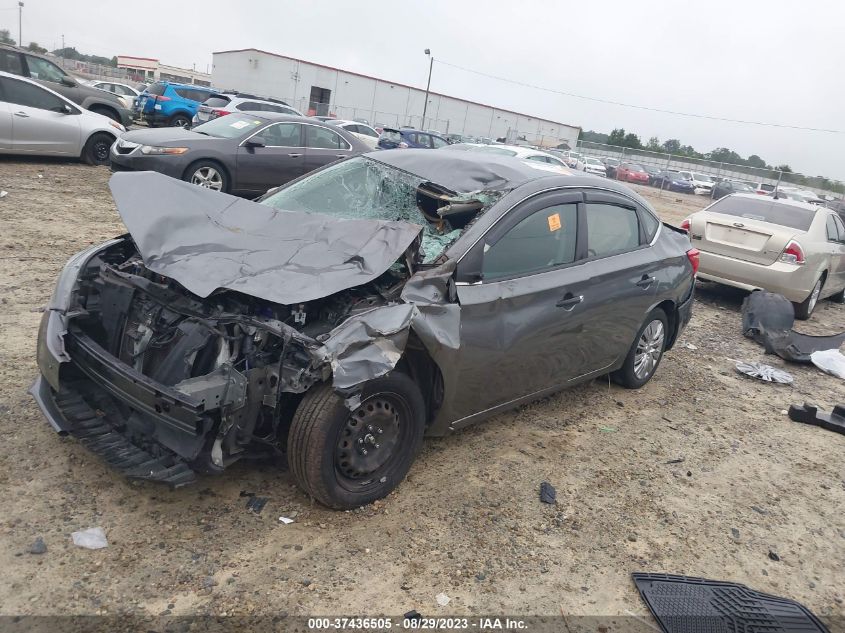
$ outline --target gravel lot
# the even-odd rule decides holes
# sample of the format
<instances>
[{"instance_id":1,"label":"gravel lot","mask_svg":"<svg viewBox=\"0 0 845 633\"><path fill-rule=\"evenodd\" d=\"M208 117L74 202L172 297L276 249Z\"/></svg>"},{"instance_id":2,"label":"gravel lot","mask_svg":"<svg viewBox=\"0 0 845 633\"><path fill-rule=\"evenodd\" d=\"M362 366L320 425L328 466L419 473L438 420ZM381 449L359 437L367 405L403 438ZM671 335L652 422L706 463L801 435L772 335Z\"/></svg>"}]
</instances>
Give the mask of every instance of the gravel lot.
<instances>
[{"instance_id":1,"label":"gravel lot","mask_svg":"<svg viewBox=\"0 0 845 633\"><path fill-rule=\"evenodd\" d=\"M739 333L742 292L700 284L693 319L677 347L666 356L654 380L640 391L627 391L597 380L444 439L428 440L407 481L385 500L354 512L330 512L299 493L288 473L273 463L241 463L219 476L179 490L125 481L74 441L54 435L26 391L36 373L34 346L40 314L63 262L76 251L124 231L107 188L109 171L61 161L0 161L0 244L0 422L3 434L0 475L5 500L0 521L1 614L401 614L413 608L425 614L643 614L647 612L628 576L633 571L677 573L743 582L758 590L797 599L821 616L843 614L845 554L845 436L791 422L782 410L808 399L827 409L845 399L845 383L809 367L791 365L794 386L767 385L735 374L732 359L761 360L780 367L785 364ZM677 223L705 200L639 187L667 220ZM823 302L802 331L819 334L845 330L845 306ZM110 545L93 552L72 546L70 532L94 526L105 528ZM247 512L241 490L270 498L260 516ZM545 479L558 489L557 507L538 503L538 486ZM38 556L27 549L41 535L48 550ZM442 591L453 599L446 608L438 606L434 597ZM292 525L279 524L280 515L296 518Z\"/></svg>"}]
</instances>

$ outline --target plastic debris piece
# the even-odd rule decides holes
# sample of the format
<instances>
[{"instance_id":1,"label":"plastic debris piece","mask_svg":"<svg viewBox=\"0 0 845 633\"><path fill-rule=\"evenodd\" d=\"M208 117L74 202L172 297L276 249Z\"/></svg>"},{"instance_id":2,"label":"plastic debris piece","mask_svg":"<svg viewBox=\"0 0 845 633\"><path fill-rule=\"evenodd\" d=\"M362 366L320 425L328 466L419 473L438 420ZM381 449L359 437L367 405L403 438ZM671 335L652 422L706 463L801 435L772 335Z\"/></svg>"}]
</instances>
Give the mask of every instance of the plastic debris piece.
<instances>
[{"instance_id":1,"label":"plastic debris piece","mask_svg":"<svg viewBox=\"0 0 845 633\"><path fill-rule=\"evenodd\" d=\"M686 343L685 346L687 349L695 351L699 348L695 345L690 343Z\"/></svg>"},{"instance_id":2,"label":"plastic debris piece","mask_svg":"<svg viewBox=\"0 0 845 633\"><path fill-rule=\"evenodd\" d=\"M740 373L768 382L773 382L781 384L792 384L793 380L793 376L787 372L776 368L769 365L757 362L736 362L736 370Z\"/></svg>"},{"instance_id":3,"label":"plastic debris piece","mask_svg":"<svg viewBox=\"0 0 845 633\"><path fill-rule=\"evenodd\" d=\"M613 427L603 426L598 429L602 432L610 433L614 433L618 430L617 429Z\"/></svg>"},{"instance_id":4,"label":"plastic debris piece","mask_svg":"<svg viewBox=\"0 0 845 633\"><path fill-rule=\"evenodd\" d=\"M845 356L836 349L830 349L826 350L812 352L810 356L812 363L824 372L839 378L845 380Z\"/></svg>"},{"instance_id":5,"label":"plastic debris piece","mask_svg":"<svg viewBox=\"0 0 845 633\"><path fill-rule=\"evenodd\" d=\"M248 498L246 505L246 508L256 514L260 514L267 502L269 498L253 496Z\"/></svg>"},{"instance_id":6,"label":"plastic debris piece","mask_svg":"<svg viewBox=\"0 0 845 633\"><path fill-rule=\"evenodd\" d=\"M38 555L46 553L47 547L42 537L38 536L35 540L30 546L28 550L30 554Z\"/></svg>"},{"instance_id":7,"label":"plastic debris piece","mask_svg":"<svg viewBox=\"0 0 845 633\"><path fill-rule=\"evenodd\" d=\"M421 620L422 616L417 610L412 610L405 613L403 617L407 620L411 621L416 620Z\"/></svg>"},{"instance_id":8,"label":"plastic debris piece","mask_svg":"<svg viewBox=\"0 0 845 633\"><path fill-rule=\"evenodd\" d=\"M789 417L794 421L809 424L817 425L825 429L845 435L845 405L840 404L835 406L830 413L821 413L816 405L809 403L802 405L791 405L789 409Z\"/></svg>"},{"instance_id":9,"label":"plastic debris piece","mask_svg":"<svg viewBox=\"0 0 845 633\"><path fill-rule=\"evenodd\" d=\"M556 490L549 482L543 481L540 486L540 498L541 502L549 504L556 504Z\"/></svg>"},{"instance_id":10,"label":"plastic debris piece","mask_svg":"<svg viewBox=\"0 0 845 633\"><path fill-rule=\"evenodd\" d=\"M680 458L672 459L665 462L665 464L679 464L684 462L685 458L681 457Z\"/></svg>"},{"instance_id":11,"label":"plastic debris piece","mask_svg":"<svg viewBox=\"0 0 845 633\"><path fill-rule=\"evenodd\" d=\"M94 527L72 533L72 540L75 545L88 549L101 549L108 547L108 542L104 530L100 527Z\"/></svg>"},{"instance_id":12,"label":"plastic debris piece","mask_svg":"<svg viewBox=\"0 0 845 633\"><path fill-rule=\"evenodd\" d=\"M8 195L8 192L4 190L2 191L0 191L0 198L2 198Z\"/></svg>"},{"instance_id":13,"label":"plastic debris piece","mask_svg":"<svg viewBox=\"0 0 845 633\"><path fill-rule=\"evenodd\" d=\"M279 521L286 525L294 522L294 519L282 516L279 516Z\"/></svg>"},{"instance_id":14,"label":"plastic debris piece","mask_svg":"<svg viewBox=\"0 0 845 633\"><path fill-rule=\"evenodd\" d=\"M442 592L436 595L436 600L439 606L447 606L452 599L444 593Z\"/></svg>"}]
</instances>

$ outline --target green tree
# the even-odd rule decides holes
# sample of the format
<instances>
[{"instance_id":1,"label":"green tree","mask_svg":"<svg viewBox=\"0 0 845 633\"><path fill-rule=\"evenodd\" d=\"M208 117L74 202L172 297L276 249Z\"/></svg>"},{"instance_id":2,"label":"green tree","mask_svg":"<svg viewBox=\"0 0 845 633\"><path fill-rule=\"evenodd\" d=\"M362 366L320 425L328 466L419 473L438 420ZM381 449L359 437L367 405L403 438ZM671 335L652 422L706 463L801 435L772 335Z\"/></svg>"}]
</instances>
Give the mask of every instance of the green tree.
<instances>
[{"instance_id":1,"label":"green tree","mask_svg":"<svg viewBox=\"0 0 845 633\"><path fill-rule=\"evenodd\" d=\"M663 143L663 147L665 151L671 154L675 154L679 153L681 146L681 142L677 139L669 139Z\"/></svg>"},{"instance_id":2,"label":"green tree","mask_svg":"<svg viewBox=\"0 0 845 633\"><path fill-rule=\"evenodd\" d=\"M751 154L746 161L746 164L749 166L763 169L767 167L766 162L762 158L755 154Z\"/></svg>"},{"instance_id":3,"label":"green tree","mask_svg":"<svg viewBox=\"0 0 845 633\"><path fill-rule=\"evenodd\" d=\"M734 151L724 147L723 147L712 150L707 156L708 159L717 162L721 162L736 165L743 165L747 163L741 156Z\"/></svg>"},{"instance_id":4,"label":"green tree","mask_svg":"<svg viewBox=\"0 0 845 633\"><path fill-rule=\"evenodd\" d=\"M656 152L662 152L663 148L660 143L659 138L654 136L649 139L646 149Z\"/></svg>"},{"instance_id":5,"label":"green tree","mask_svg":"<svg viewBox=\"0 0 845 633\"><path fill-rule=\"evenodd\" d=\"M627 133L624 137L622 144L625 147L636 149L642 149L643 145L639 136L633 133Z\"/></svg>"},{"instance_id":6,"label":"green tree","mask_svg":"<svg viewBox=\"0 0 845 633\"><path fill-rule=\"evenodd\" d=\"M608 137L608 143L612 145L622 146L624 143L626 134L624 128L614 128Z\"/></svg>"},{"instance_id":7,"label":"green tree","mask_svg":"<svg viewBox=\"0 0 845 633\"><path fill-rule=\"evenodd\" d=\"M48 52L46 48L42 47L35 42L30 42L28 46L27 45L27 50L41 54Z\"/></svg>"},{"instance_id":8,"label":"green tree","mask_svg":"<svg viewBox=\"0 0 845 633\"><path fill-rule=\"evenodd\" d=\"M782 172L787 173L792 173L793 171L791 167L787 164L780 164L782 165L778 165L775 169Z\"/></svg>"},{"instance_id":9,"label":"green tree","mask_svg":"<svg viewBox=\"0 0 845 633\"><path fill-rule=\"evenodd\" d=\"M16 41L11 37L8 29L0 29L0 43L5 44L11 45L15 45Z\"/></svg>"}]
</instances>

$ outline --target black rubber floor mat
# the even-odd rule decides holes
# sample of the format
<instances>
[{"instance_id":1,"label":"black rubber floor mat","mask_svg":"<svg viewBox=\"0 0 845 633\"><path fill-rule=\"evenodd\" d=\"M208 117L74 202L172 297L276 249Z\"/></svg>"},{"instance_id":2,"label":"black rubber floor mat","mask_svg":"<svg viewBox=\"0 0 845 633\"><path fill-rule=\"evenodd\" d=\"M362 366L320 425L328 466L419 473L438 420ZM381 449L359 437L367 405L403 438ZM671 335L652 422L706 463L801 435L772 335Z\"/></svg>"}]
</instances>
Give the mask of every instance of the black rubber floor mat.
<instances>
[{"instance_id":1,"label":"black rubber floor mat","mask_svg":"<svg viewBox=\"0 0 845 633\"><path fill-rule=\"evenodd\" d=\"M633 573L632 577L641 595L664 633L829 633L828 629L805 607L795 601L757 592L741 584L675 575L644 573Z\"/></svg>"}]
</instances>

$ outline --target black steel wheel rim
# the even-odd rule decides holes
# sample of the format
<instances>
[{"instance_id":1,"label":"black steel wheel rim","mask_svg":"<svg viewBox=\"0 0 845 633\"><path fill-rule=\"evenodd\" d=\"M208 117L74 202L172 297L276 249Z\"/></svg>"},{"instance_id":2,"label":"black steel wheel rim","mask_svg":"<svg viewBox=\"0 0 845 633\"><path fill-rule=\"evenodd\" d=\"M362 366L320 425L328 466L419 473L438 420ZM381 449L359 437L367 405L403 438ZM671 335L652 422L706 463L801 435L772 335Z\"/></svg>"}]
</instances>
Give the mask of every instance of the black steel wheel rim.
<instances>
[{"instance_id":1,"label":"black steel wheel rim","mask_svg":"<svg viewBox=\"0 0 845 633\"><path fill-rule=\"evenodd\" d=\"M93 149L94 158L99 162L103 162L107 161L109 154L110 147L110 143L105 141L99 141L94 144Z\"/></svg>"},{"instance_id":2,"label":"black steel wheel rim","mask_svg":"<svg viewBox=\"0 0 845 633\"><path fill-rule=\"evenodd\" d=\"M349 413L338 434L334 456L335 473L340 484L351 491L358 491L382 483L396 464L406 437L411 413L408 403L401 395L393 393L379 393L364 399L359 407Z\"/></svg>"}]
</instances>

